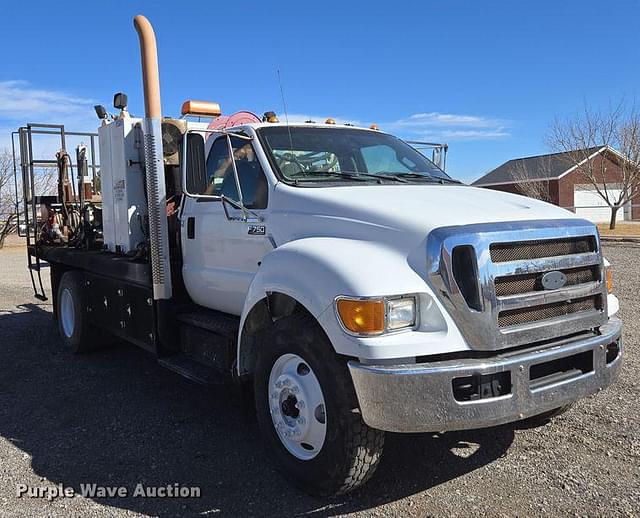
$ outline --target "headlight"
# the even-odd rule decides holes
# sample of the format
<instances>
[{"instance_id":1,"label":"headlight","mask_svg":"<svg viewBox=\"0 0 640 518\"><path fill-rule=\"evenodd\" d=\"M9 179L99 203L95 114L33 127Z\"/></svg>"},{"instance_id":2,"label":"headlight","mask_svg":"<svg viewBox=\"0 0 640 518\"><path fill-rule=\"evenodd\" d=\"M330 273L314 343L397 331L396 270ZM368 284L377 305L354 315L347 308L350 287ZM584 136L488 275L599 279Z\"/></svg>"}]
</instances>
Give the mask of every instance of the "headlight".
<instances>
[{"instance_id":1,"label":"headlight","mask_svg":"<svg viewBox=\"0 0 640 518\"><path fill-rule=\"evenodd\" d=\"M337 315L343 326L348 332L359 335L370 336L412 327L416 325L416 298L412 296L405 297L361 299L345 297L341 297L336 300Z\"/></svg>"},{"instance_id":2,"label":"headlight","mask_svg":"<svg viewBox=\"0 0 640 518\"><path fill-rule=\"evenodd\" d=\"M611 293L612 295L614 286L613 285L613 274L612 267L611 265L607 265L606 267L605 265L605 271L607 290L610 295Z\"/></svg>"},{"instance_id":3,"label":"headlight","mask_svg":"<svg viewBox=\"0 0 640 518\"><path fill-rule=\"evenodd\" d=\"M416 321L416 307L415 298L411 297L406 298L387 300L387 330L395 330L414 326Z\"/></svg>"}]
</instances>

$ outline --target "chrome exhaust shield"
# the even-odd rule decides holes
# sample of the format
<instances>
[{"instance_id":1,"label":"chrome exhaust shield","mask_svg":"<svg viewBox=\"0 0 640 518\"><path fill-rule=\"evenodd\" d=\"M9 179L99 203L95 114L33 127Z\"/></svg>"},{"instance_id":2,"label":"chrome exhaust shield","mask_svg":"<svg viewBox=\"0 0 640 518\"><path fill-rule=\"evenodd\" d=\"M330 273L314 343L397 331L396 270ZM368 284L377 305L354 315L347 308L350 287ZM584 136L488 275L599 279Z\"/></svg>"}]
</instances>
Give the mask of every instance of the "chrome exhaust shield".
<instances>
[{"instance_id":1,"label":"chrome exhaust shield","mask_svg":"<svg viewBox=\"0 0 640 518\"><path fill-rule=\"evenodd\" d=\"M172 291L168 233L168 223L166 215L166 194L162 144L160 94L156 41L152 26L144 16L139 15L134 18L134 25L139 36L140 44L145 104L145 116L142 126L149 224L150 256L152 269L153 295L155 300L172 298Z\"/></svg>"}]
</instances>

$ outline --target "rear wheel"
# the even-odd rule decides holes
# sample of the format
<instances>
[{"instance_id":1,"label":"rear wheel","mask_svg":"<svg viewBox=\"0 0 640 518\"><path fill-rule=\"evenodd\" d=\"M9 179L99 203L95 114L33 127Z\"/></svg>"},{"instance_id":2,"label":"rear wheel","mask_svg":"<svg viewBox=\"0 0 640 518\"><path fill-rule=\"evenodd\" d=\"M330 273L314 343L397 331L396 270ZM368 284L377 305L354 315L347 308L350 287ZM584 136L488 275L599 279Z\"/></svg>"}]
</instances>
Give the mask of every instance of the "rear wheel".
<instances>
[{"instance_id":1,"label":"rear wheel","mask_svg":"<svg viewBox=\"0 0 640 518\"><path fill-rule=\"evenodd\" d=\"M310 315L300 312L280 319L274 323L258 353L254 383L257 418L269 450L273 454L278 465L292 482L311 494L325 495L346 493L365 483L374 472L380 459L384 442L384 432L370 428L362 421L355 394L345 360L336 356L326 335Z\"/></svg>"},{"instance_id":2,"label":"rear wheel","mask_svg":"<svg viewBox=\"0 0 640 518\"><path fill-rule=\"evenodd\" d=\"M63 342L68 349L75 353L82 353L94 349L98 342L97 335L89 322L86 314L82 281L82 273L75 271L68 271L63 274L59 284L56 300L57 308L57 318L59 333Z\"/></svg>"}]
</instances>

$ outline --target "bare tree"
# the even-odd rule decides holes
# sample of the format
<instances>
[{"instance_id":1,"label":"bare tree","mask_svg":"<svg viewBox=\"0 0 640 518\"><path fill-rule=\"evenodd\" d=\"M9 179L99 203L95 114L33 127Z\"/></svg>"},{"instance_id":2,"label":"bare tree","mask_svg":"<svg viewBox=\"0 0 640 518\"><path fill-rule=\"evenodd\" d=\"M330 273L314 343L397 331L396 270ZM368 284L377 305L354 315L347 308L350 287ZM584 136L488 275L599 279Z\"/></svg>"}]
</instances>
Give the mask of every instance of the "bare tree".
<instances>
[{"instance_id":1,"label":"bare tree","mask_svg":"<svg viewBox=\"0 0 640 518\"><path fill-rule=\"evenodd\" d=\"M3 247L6 236L16 230L17 215L17 211L13 173L13 158L11 152L7 149L0 151L0 248Z\"/></svg>"},{"instance_id":2,"label":"bare tree","mask_svg":"<svg viewBox=\"0 0 640 518\"><path fill-rule=\"evenodd\" d=\"M526 196L544 201L550 202L551 199L548 180L542 180L539 178L548 178L550 174L550 163L549 159L545 157L541 157L536 163L536 171L531 170L526 159L522 159L516 160L511 169L511 175L519 191Z\"/></svg>"},{"instance_id":3,"label":"bare tree","mask_svg":"<svg viewBox=\"0 0 640 518\"><path fill-rule=\"evenodd\" d=\"M617 212L640 192L640 115L634 106L629 106L622 100L617 106L600 111L594 110L585 105L584 110L572 117L562 120L557 119L551 126L547 139L549 146L555 151L564 153L570 166L574 166L585 182L594 188L600 197L604 200L611 210L610 229L615 229ZM614 161L619 167L620 173L617 179L608 178L608 161L605 157ZM593 156L594 148L605 148L599 159Z\"/></svg>"}]
</instances>

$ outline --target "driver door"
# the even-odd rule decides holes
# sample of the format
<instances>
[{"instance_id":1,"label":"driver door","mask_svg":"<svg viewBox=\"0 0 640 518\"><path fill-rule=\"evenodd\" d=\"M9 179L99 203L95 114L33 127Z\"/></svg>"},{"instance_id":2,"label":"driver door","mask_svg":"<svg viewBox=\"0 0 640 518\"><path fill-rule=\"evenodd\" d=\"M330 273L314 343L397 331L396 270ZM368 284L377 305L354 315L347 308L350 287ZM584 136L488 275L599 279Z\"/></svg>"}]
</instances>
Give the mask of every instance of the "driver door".
<instances>
[{"instance_id":1,"label":"driver door","mask_svg":"<svg viewBox=\"0 0 640 518\"><path fill-rule=\"evenodd\" d=\"M268 194L269 188L263 168L257 158L251 138L241 136L217 135L204 161L204 141L201 135L196 133L187 133L185 199L181 216L181 239L183 254L183 277L187 290L194 301L203 306L236 315L241 314L248 289L262 259L273 247L266 233L268 221Z\"/></svg>"}]
</instances>

